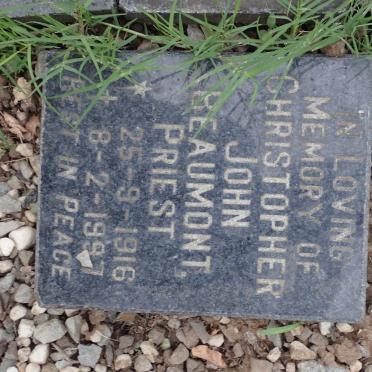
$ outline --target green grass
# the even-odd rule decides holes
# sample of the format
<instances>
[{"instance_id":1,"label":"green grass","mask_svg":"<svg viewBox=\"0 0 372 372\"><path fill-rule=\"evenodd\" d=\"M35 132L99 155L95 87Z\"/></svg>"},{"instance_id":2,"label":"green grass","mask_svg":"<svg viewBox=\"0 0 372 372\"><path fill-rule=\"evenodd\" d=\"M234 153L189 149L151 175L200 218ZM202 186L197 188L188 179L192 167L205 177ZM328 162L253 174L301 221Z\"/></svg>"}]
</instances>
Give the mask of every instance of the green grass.
<instances>
[{"instance_id":1,"label":"green grass","mask_svg":"<svg viewBox=\"0 0 372 372\"><path fill-rule=\"evenodd\" d=\"M297 6L292 5L292 0L277 0L287 10L285 15L270 15L266 21L259 20L244 25L237 23L238 2L232 15L222 14L219 22L215 24L186 14L177 13L176 1L169 17L165 18L157 14L147 14L149 21L143 32L136 31L133 25L134 21L124 22L122 15L93 15L87 9L89 0L77 5L71 1L64 10L74 16L73 21L67 24L46 15L35 21L23 22L8 18L4 9L0 14L0 74L5 75L12 84L16 84L16 76L27 74L36 93L71 126L78 126L113 82L125 78L134 84L136 73L157 68L169 69L171 66L154 66L154 61L161 54L171 50L189 51L189 58L179 66L172 66L173 69L187 69L202 61L213 61L214 67L191 85L218 75L225 76L208 89L222 92L209 114L213 118L235 91L249 80L259 90L262 74L270 75L283 65L289 67L294 59L307 53L316 51L340 40L345 41L348 51L356 55L372 55L372 38L371 34L372 16L372 3L364 0L345 0L338 9L319 15L334 0L301 0ZM62 97L46 97L41 87L50 79L62 75L67 71L82 80L82 87L66 93L72 95L88 92L93 98L78 119L72 122L63 116L53 104L54 99ZM143 53L140 61L122 60L117 54L117 50L132 49L143 38L158 46L154 49ZM38 76L35 72L37 52L59 49L52 68ZM186 22L192 22L198 25L204 33L205 40L194 40L187 35ZM96 73L94 78L84 75L83 71L87 63L93 63ZM249 52L239 53L226 53L245 47Z\"/></svg>"},{"instance_id":2,"label":"green grass","mask_svg":"<svg viewBox=\"0 0 372 372\"><path fill-rule=\"evenodd\" d=\"M259 330L259 333L263 336L268 336L272 335L281 334L285 333L290 332L302 326L303 323L301 322L296 322L298 323L293 323L288 325L276 327L270 327L263 329Z\"/></svg>"}]
</instances>

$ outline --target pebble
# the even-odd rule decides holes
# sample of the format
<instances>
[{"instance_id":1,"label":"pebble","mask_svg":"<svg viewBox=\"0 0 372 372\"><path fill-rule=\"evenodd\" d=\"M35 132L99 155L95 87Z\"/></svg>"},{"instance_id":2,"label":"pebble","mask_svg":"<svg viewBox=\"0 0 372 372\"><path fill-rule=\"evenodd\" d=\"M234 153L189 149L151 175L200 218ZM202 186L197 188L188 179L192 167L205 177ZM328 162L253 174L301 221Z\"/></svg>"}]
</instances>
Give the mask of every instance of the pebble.
<instances>
[{"instance_id":1,"label":"pebble","mask_svg":"<svg viewBox=\"0 0 372 372\"><path fill-rule=\"evenodd\" d=\"M46 308L41 307L38 303L39 302L35 301L32 307L31 312L34 315L38 315L42 314L46 312Z\"/></svg>"},{"instance_id":2,"label":"pebble","mask_svg":"<svg viewBox=\"0 0 372 372\"><path fill-rule=\"evenodd\" d=\"M332 323L328 322L320 322L319 329L320 327L320 333L324 336L330 334L332 326Z\"/></svg>"},{"instance_id":3,"label":"pebble","mask_svg":"<svg viewBox=\"0 0 372 372\"><path fill-rule=\"evenodd\" d=\"M211 346L216 347L220 347L222 346L224 342L224 338L223 334L217 334L212 336L211 336L208 341L208 344Z\"/></svg>"},{"instance_id":4,"label":"pebble","mask_svg":"<svg viewBox=\"0 0 372 372\"><path fill-rule=\"evenodd\" d=\"M107 367L103 365L99 364L97 364L94 370L96 372L105 372L107 371Z\"/></svg>"},{"instance_id":5,"label":"pebble","mask_svg":"<svg viewBox=\"0 0 372 372\"><path fill-rule=\"evenodd\" d=\"M24 226L20 228L17 228L19 229L13 231L9 234L9 238L11 238L14 242L17 250L19 251L30 248L30 247L34 245L36 240L36 230L33 228L29 226Z\"/></svg>"},{"instance_id":6,"label":"pebble","mask_svg":"<svg viewBox=\"0 0 372 372\"><path fill-rule=\"evenodd\" d=\"M37 219L37 217L31 210L27 210L24 212L25 216L29 222L34 223L36 223Z\"/></svg>"},{"instance_id":7,"label":"pebble","mask_svg":"<svg viewBox=\"0 0 372 372\"><path fill-rule=\"evenodd\" d=\"M11 239L5 237L0 239L0 255L6 257L10 256L13 251L15 244Z\"/></svg>"},{"instance_id":8,"label":"pebble","mask_svg":"<svg viewBox=\"0 0 372 372\"><path fill-rule=\"evenodd\" d=\"M338 323L337 322L336 327L341 333L350 333L354 331L354 327L347 323Z\"/></svg>"},{"instance_id":9,"label":"pebble","mask_svg":"<svg viewBox=\"0 0 372 372\"><path fill-rule=\"evenodd\" d=\"M25 319L21 319L19 324L18 327L18 336L22 338L27 338L32 337L33 333L34 333L35 327L33 320Z\"/></svg>"},{"instance_id":10,"label":"pebble","mask_svg":"<svg viewBox=\"0 0 372 372\"><path fill-rule=\"evenodd\" d=\"M66 319L65 324L68 332L70 336L75 342L75 343L79 343L80 341L81 330L83 322L83 320L81 316L80 315L76 315L74 316Z\"/></svg>"},{"instance_id":11,"label":"pebble","mask_svg":"<svg viewBox=\"0 0 372 372\"><path fill-rule=\"evenodd\" d=\"M226 368L227 366L222 357L222 355L220 352L210 349L205 345L200 345L193 348L192 349L192 356L201 359L205 360L211 363L220 368Z\"/></svg>"},{"instance_id":12,"label":"pebble","mask_svg":"<svg viewBox=\"0 0 372 372\"><path fill-rule=\"evenodd\" d=\"M40 372L41 368L40 365L33 363L31 363L27 365L25 369L25 372Z\"/></svg>"},{"instance_id":13,"label":"pebble","mask_svg":"<svg viewBox=\"0 0 372 372\"><path fill-rule=\"evenodd\" d=\"M10 260L2 260L4 261L0 261L0 274L5 274L11 271L13 267L13 262Z\"/></svg>"},{"instance_id":14,"label":"pebble","mask_svg":"<svg viewBox=\"0 0 372 372\"><path fill-rule=\"evenodd\" d=\"M22 305L17 304L10 310L9 315L10 319L14 321L16 321L26 316L27 312L27 308Z\"/></svg>"},{"instance_id":15,"label":"pebble","mask_svg":"<svg viewBox=\"0 0 372 372\"><path fill-rule=\"evenodd\" d=\"M165 337L165 331L157 328L153 328L148 334L149 341L157 345L160 345L163 341Z\"/></svg>"},{"instance_id":16,"label":"pebble","mask_svg":"<svg viewBox=\"0 0 372 372\"><path fill-rule=\"evenodd\" d=\"M178 365L183 363L187 360L189 356L189 352L187 348L181 343L182 344L179 344L175 350L174 350L169 359L169 364L174 365Z\"/></svg>"},{"instance_id":17,"label":"pebble","mask_svg":"<svg viewBox=\"0 0 372 372\"><path fill-rule=\"evenodd\" d=\"M341 344L337 344L334 346L336 359L337 358L341 363L349 364L347 365L352 365L354 362L362 357L362 355L360 351L353 342L347 339L345 339Z\"/></svg>"},{"instance_id":18,"label":"pebble","mask_svg":"<svg viewBox=\"0 0 372 372\"><path fill-rule=\"evenodd\" d=\"M6 372L19 372L18 368L17 368L13 366L14 367L10 367L6 369Z\"/></svg>"},{"instance_id":19,"label":"pebble","mask_svg":"<svg viewBox=\"0 0 372 372\"><path fill-rule=\"evenodd\" d=\"M32 168L30 166L27 160L23 160L19 162L19 169L23 177L27 180L28 180L32 177L33 173L34 173Z\"/></svg>"},{"instance_id":20,"label":"pebble","mask_svg":"<svg viewBox=\"0 0 372 372\"><path fill-rule=\"evenodd\" d=\"M187 27L187 33L188 35L192 40L199 41L205 40L205 36L203 32L198 25L194 24L189 24Z\"/></svg>"},{"instance_id":21,"label":"pebble","mask_svg":"<svg viewBox=\"0 0 372 372\"><path fill-rule=\"evenodd\" d=\"M47 362L49 354L49 345L47 344L39 344L34 347L34 348L31 353L29 359L30 362L35 363L41 365L45 364Z\"/></svg>"},{"instance_id":22,"label":"pebble","mask_svg":"<svg viewBox=\"0 0 372 372\"><path fill-rule=\"evenodd\" d=\"M251 366L250 372L273 372L273 364L266 360L257 359L255 358L251 358L250 362L250 366Z\"/></svg>"},{"instance_id":23,"label":"pebble","mask_svg":"<svg viewBox=\"0 0 372 372\"><path fill-rule=\"evenodd\" d=\"M191 321L190 324L192 328L198 337L202 342L204 344L206 344L208 341L210 337L210 336L206 330L205 326L202 322L198 321Z\"/></svg>"},{"instance_id":24,"label":"pebble","mask_svg":"<svg viewBox=\"0 0 372 372\"><path fill-rule=\"evenodd\" d=\"M160 345L160 348L163 350L167 350L171 348L171 343L169 339L167 338L166 337Z\"/></svg>"},{"instance_id":25,"label":"pebble","mask_svg":"<svg viewBox=\"0 0 372 372\"><path fill-rule=\"evenodd\" d=\"M176 330L180 328L181 324L180 320L179 320L175 318L171 318L168 322L168 324L167 322L169 328L174 329Z\"/></svg>"},{"instance_id":26,"label":"pebble","mask_svg":"<svg viewBox=\"0 0 372 372\"><path fill-rule=\"evenodd\" d=\"M230 323L230 318L226 317L222 317L219 322L220 323L224 325L226 325Z\"/></svg>"},{"instance_id":27,"label":"pebble","mask_svg":"<svg viewBox=\"0 0 372 372\"><path fill-rule=\"evenodd\" d=\"M37 326L34 332L34 336L39 342L44 343L50 343L60 339L64 336L67 330L61 321L57 319L52 319Z\"/></svg>"},{"instance_id":28,"label":"pebble","mask_svg":"<svg viewBox=\"0 0 372 372\"><path fill-rule=\"evenodd\" d=\"M87 345L83 344L79 344L78 349L79 354L78 355L78 360L81 365L86 366L94 368L96 364L97 364L99 360L101 355L102 349L100 346L93 344Z\"/></svg>"},{"instance_id":29,"label":"pebble","mask_svg":"<svg viewBox=\"0 0 372 372\"><path fill-rule=\"evenodd\" d=\"M18 350L17 355L18 353L18 361L22 363L28 361L31 351L31 349L27 347L26 347Z\"/></svg>"},{"instance_id":30,"label":"pebble","mask_svg":"<svg viewBox=\"0 0 372 372\"><path fill-rule=\"evenodd\" d=\"M115 360L114 367L115 365L115 370L119 370L128 368L132 366L132 360L130 355L128 354L121 354L120 356L119 354Z\"/></svg>"},{"instance_id":31,"label":"pebble","mask_svg":"<svg viewBox=\"0 0 372 372\"><path fill-rule=\"evenodd\" d=\"M19 227L24 225L24 223L16 220L11 220L13 221L0 222L0 237L2 237L10 232L19 228Z\"/></svg>"},{"instance_id":32,"label":"pebble","mask_svg":"<svg viewBox=\"0 0 372 372\"><path fill-rule=\"evenodd\" d=\"M298 341L293 341L290 345L290 353L291 359L299 361L304 360L311 360L316 358L316 353L310 349L300 342Z\"/></svg>"},{"instance_id":33,"label":"pebble","mask_svg":"<svg viewBox=\"0 0 372 372\"><path fill-rule=\"evenodd\" d=\"M267 358L270 362L274 363L279 360L281 356L281 352L279 348L277 347L275 347L268 353Z\"/></svg>"},{"instance_id":34,"label":"pebble","mask_svg":"<svg viewBox=\"0 0 372 372\"><path fill-rule=\"evenodd\" d=\"M240 343L236 343L233 347L233 351L235 358L239 358L243 356L244 354L244 352Z\"/></svg>"},{"instance_id":35,"label":"pebble","mask_svg":"<svg viewBox=\"0 0 372 372\"><path fill-rule=\"evenodd\" d=\"M32 288L27 285L22 283L17 289L14 295L14 300L19 303L23 303L26 304L30 303L33 297L33 292Z\"/></svg>"},{"instance_id":36,"label":"pebble","mask_svg":"<svg viewBox=\"0 0 372 372\"><path fill-rule=\"evenodd\" d=\"M15 280L15 276L13 273L9 273L3 277L0 278L0 294L6 293L12 286Z\"/></svg>"},{"instance_id":37,"label":"pebble","mask_svg":"<svg viewBox=\"0 0 372 372\"><path fill-rule=\"evenodd\" d=\"M350 372L357 372L361 371L362 367L363 367L362 363L358 360L356 361L352 364L350 366Z\"/></svg>"},{"instance_id":38,"label":"pebble","mask_svg":"<svg viewBox=\"0 0 372 372\"><path fill-rule=\"evenodd\" d=\"M124 335L126 336L121 336L119 339L119 348L121 349L125 349L133 345L134 341L134 337L130 335Z\"/></svg>"},{"instance_id":39,"label":"pebble","mask_svg":"<svg viewBox=\"0 0 372 372\"><path fill-rule=\"evenodd\" d=\"M136 372L147 372L151 370L152 370L152 365L148 359L143 355L139 355L136 359L135 361L134 368Z\"/></svg>"},{"instance_id":40,"label":"pebble","mask_svg":"<svg viewBox=\"0 0 372 372\"><path fill-rule=\"evenodd\" d=\"M296 367L295 363L290 362L286 364L286 367L285 371L288 372L296 372Z\"/></svg>"},{"instance_id":41,"label":"pebble","mask_svg":"<svg viewBox=\"0 0 372 372\"><path fill-rule=\"evenodd\" d=\"M159 355L159 353L153 344L149 341L143 341L140 345L141 350L144 355L148 358L150 362L154 363L155 362L155 358Z\"/></svg>"},{"instance_id":42,"label":"pebble","mask_svg":"<svg viewBox=\"0 0 372 372\"><path fill-rule=\"evenodd\" d=\"M20 143L15 149L16 153L17 152L24 157L29 157L33 155L33 148L32 144L28 143Z\"/></svg>"},{"instance_id":43,"label":"pebble","mask_svg":"<svg viewBox=\"0 0 372 372\"><path fill-rule=\"evenodd\" d=\"M7 194L0 197L0 208L1 212L6 214L17 213L22 211L22 206L21 202Z\"/></svg>"}]
</instances>

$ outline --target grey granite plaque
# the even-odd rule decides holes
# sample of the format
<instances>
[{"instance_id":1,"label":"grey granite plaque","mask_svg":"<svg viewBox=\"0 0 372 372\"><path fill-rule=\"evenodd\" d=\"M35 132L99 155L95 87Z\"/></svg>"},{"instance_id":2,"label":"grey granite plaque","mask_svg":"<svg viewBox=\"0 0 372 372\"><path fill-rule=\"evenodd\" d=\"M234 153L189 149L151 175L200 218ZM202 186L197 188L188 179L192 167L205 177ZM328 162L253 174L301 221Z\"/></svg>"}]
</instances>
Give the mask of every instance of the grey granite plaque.
<instances>
[{"instance_id":1,"label":"grey granite plaque","mask_svg":"<svg viewBox=\"0 0 372 372\"><path fill-rule=\"evenodd\" d=\"M18 17L22 18L27 17L33 17L43 15L61 15L59 14L71 15L71 11L68 9L74 9L74 4L83 3L81 0L0 0L0 9L1 15L6 15L12 17ZM112 11L116 3L114 0L92 0L89 6L89 11L100 12L105 12Z\"/></svg>"},{"instance_id":2,"label":"grey granite plaque","mask_svg":"<svg viewBox=\"0 0 372 372\"><path fill-rule=\"evenodd\" d=\"M230 12L234 9L236 2L235 0L230 1L224 0L179 0L177 3L177 9L185 13L198 14L205 14L216 15L228 11ZM130 14L130 13L139 14L144 12L169 13L175 0L120 0L120 4L123 9ZM249 15L266 14L274 12L282 13L288 11L281 6L277 0L241 0L239 10L240 15ZM341 0L335 0L332 5L324 8L328 9L336 7L341 4ZM292 1L292 4L296 5L296 1Z\"/></svg>"},{"instance_id":3,"label":"grey granite plaque","mask_svg":"<svg viewBox=\"0 0 372 372\"><path fill-rule=\"evenodd\" d=\"M360 58L331 59L320 56L309 56L295 60L287 76L280 73L262 80L256 100L250 105L252 86L248 83L241 87L213 120L200 131L211 107L222 92L210 88L216 81L211 80L191 89L185 88L200 70L176 72L167 70L190 57L184 54L171 54L158 58L161 70L139 73L135 86L123 80L115 83L85 119L77 131L71 131L51 109L45 108L42 135L42 158L37 263L37 290L42 306L87 307L127 311L243 316L276 318L356 321L362 317L365 302L369 183L370 179L369 110L372 100L372 60ZM69 118L82 111L89 101L83 96L61 98L53 103ZM75 87L76 79L67 75L48 82L44 90L48 96L54 96ZM87 66L86 74L94 79L94 67ZM122 58L133 58L133 54L123 54ZM199 66L205 72L210 66Z\"/></svg>"}]
</instances>

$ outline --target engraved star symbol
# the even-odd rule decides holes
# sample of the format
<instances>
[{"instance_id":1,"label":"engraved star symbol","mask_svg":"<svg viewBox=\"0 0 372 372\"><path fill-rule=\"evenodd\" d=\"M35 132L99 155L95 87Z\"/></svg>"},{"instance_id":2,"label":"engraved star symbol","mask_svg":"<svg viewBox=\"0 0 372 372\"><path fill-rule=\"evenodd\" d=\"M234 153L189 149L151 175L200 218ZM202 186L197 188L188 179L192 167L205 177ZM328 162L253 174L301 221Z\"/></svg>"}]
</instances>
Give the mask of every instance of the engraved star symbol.
<instances>
[{"instance_id":1,"label":"engraved star symbol","mask_svg":"<svg viewBox=\"0 0 372 372\"><path fill-rule=\"evenodd\" d=\"M152 88L147 86L147 81L143 81L142 83L134 84L133 86L126 88L133 90L134 94L135 95L139 95L143 98L145 98L146 92L151 91L152 89Z\"/></svg>"}]
</instances>

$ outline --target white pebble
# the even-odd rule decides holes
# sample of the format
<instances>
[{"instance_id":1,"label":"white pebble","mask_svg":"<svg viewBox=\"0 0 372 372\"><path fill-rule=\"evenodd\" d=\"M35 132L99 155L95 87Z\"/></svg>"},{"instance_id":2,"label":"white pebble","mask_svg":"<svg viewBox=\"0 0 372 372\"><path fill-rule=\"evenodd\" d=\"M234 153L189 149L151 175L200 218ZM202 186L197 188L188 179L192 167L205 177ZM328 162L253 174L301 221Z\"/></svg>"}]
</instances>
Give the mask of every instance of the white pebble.
<instances>
[{"instance_id":1,"label":"white pebble","mask_svg":"<svg viewBox=\"0 0 372 372\"><path fill-rule=\"evenodd\" d=\"M362 363L358 360L356 361L352 364L350 366L350 372L357 372L361 371L361 370L363 367Z\"/></svg>"},{"instance_id":2,"label":"white pebble","mask_svg":"<svg viewBox=\"0 0 372 372\"><path fill-rule=\"evenodd\" d=\"M320 327L320 333L325 336L326 335L330 334L332 326L332 323L328 322L320 322L319 329Z\"/></svg>"},{"instance_id":3,"label":"white pebble","mask_svg":"<svg viewBox=\"0 0 372 372\"><path fill-rule=\"evenodd\" d=\"M26 210L25 212L25 216L29 222L30 221L32 223L36 223L37 219L36 215L31 211L30 210Z\"/></svg>"},{"instance_id":4,"label":"white pebble","mask_svg":"<svg viewBox=\"0 0 372 372\"><path fill-rule=\"evenodd\" d=\"M31 351L32 350L28 347L23 348L19 349L17 353L18 357L18 361L22 363L27 362L29 358Z\"/></svg>"},{"instance_id":5,"label":"white pebble","mask_svg":"<svg viewBox=\"0 0 372 372\"><path fill-rule=\"evenodd\" d=\"M155 358L159 355L159 353L155 347L151 342L147 341L143 341L140 345L141 350L144 355L148 358L151 363L153 363L155 362Z\"/></svg>"},{"instance_id":6,"label":"white pebble","mask_svg":"<svg viewBox=\"0 0 372 372\"><path fill-rule=\"evenodd\" d=\"M37 301L35 301L32 307L31 312L34 315L39 315L45 313L47 309L40 306Z\"/></svg>"},{"instance_id":7,"label":"white pebble","mask_svg":"<svg viewBox=\"0 0 372 372\"><path fill-rule=\"evenodd\" d=\"M107 367L103 365L99 364L98 363L95 367L94 371L97 372L105 372L107 371Z\"/></svg>"},{"instance_id":8,"label":"white pebble","mask_svg":"<svg viewBox=\"0 0 372 372\"><path fill-rule=\"evenodd\" d=\"M276 347L272 349L267 356L267 358L270 362L274 363L278 361L279 360L281 356L281 352L279 348L277 347Z\"/></svg>"},{"instance_id":9,"label":"white pebble","mask_svg":"<svg viewBox=\"0 0 372 372\"><path fill-rule=\"evenodd\" d=\"M8 367L6 371L7 372L19 372L18 368L13 366L12 367Z\"/></svg>"},{"instance_id":10,"label":"white pebble","mask_svg":"<svg viewBox=\"0 0 372 372\"><path fill-rule=\"evenodd\" d=\"M34 347L34 348L31 353L29 359L30 362L42 365L46 363L49 355L49 345L47 344L39 344Z\"/></svg>"},{"instance_id":11,"label":"white pebble","mask_svg":"<svg viewBox=\"0 0 372 372\"><path fill-rule=\"evenodd\" d=\"M10 272L13 267L13 262L10 260L3 260L5 261L0 261L0 274L5 274L9 272Z\"/></svg>"},{"instance_id":12,"label":"white pebble","mask_svg":"<svg viewBox=\"0 0 372 372\"><path fill-rule=\"evenodd\" d=\"M209 338L208 343L210 346L219 347L223 345L224 341L224 336L221 334L216 334L218 335L214 335Z\"/></svg>"},{"instance_id":13,"label":"white pebble","mask_svg":"<svg viewBox=\"0 0 372 372\"><path fill-rule=\"evenodd\" d=\"M121 354L120 356L119 354L115 360L115 370L119 370L129 368L132 364L132 360L130 355L126 354Z\"/></svg>"},{"instance_id":14,"label":"white pebble","mask_svg":"<svg viewBox=\"0 0 372 372\"><path fill-rule=\"evenodd\" d=\"M0 255L7 257L10 256L15 246L15 243L10 239L5 237L0 239Z\"/></svg>"},{"instance_id":15,"label":"white pebble","mask_svg":"<svg viewBox=\"0 0 372 372\"><path fill-rule=\"evenodd\" d=\"M27 338L32 337L35 327L34 322L31 320L26 319L22 319L19 324L18 329L18 336L23 338Z\"/></svg>"},{"instance_id":16,"label":"white pebble","mask_svg":"<svg viewBox=\"0 0 372 372\"><path fill-rule=\"evenodd\" d=\"M346 323L338 323L337 322L336 327L341 333L350 333L354 331L354 329L350 324Z\"/></svg>"},{"instance_id":17,"label":"white pebble","mask_svg":"<svg viewBox=\"0 0 372 372\"><path fill-rule=\"evenodd\" d=\"M28 143L22 143L17 146L15 150L17 152L21 155L25 157L29 157L33 155L33 148L32 144Z\"/></svg>"},{"instance_id":18,"label":"white pebble","mask_svg":"<svg viewBox=\"0 0 372 372\"><path fill-rule=\"evenodd\" d=\"M11 320L16 321L24 317L27 313L27 309L25 306L18 304L17 303L10 311L9 316Z\"/></svg>"},{"instance_id":19,"label":"white pebble","mask_svg":"<svg viewBox=\"0 0 372 372\"><path fill-rule=\"evenodd\" d=\"M11 238L14 242L17 249L19 251L30 248L35 242L36 238L36 230L33 228L29 226L25 226L13 231L9 234L9 238Z\"/></svg>"},{"instance_id":20,"label":"white pebble","mask_svg":"<svg viewBox=\"0 0 372 372\"><path fill-rule=\"evenodd\" d=\"M33 363L31 363L26 366L25 372L40 372L41 368L40 365Z\"/></svg>"}]
</instances>

